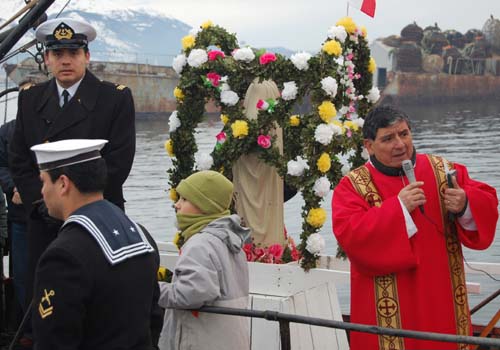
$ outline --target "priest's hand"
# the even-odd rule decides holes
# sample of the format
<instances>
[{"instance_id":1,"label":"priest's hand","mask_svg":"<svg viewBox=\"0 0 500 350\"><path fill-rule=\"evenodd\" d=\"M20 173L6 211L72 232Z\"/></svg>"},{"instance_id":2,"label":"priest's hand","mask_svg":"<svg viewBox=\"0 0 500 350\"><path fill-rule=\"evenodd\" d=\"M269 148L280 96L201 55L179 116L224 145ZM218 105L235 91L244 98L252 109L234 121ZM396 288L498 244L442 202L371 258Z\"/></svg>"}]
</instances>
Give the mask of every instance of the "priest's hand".
<instances>
[{"instance_id":1,"label":"priest's hand","mask_svg":"<svg viewBox=\"0 0 500 350\"><path fill-rule=\"evenodd\" d=\"M452 213L462 213L466 210L467 199L465 191L458 185L457 181L455 176L452 177L453 188L446 188L444 192L444 201L446 209Z\"/></svg>"},{"instance_id":2,"label":"priest's hand","mask_svg":"<svg viewBox=\"0 0 500 350\"><path fill-rule=\"evenodd\" d=\"M406 208L410 213L417 207L426 203L426 199L425 194L421 187L425 183L421 181L417 181L406 186L399 192L398 196L401 201Z\"/></svg>"}]
</instances>

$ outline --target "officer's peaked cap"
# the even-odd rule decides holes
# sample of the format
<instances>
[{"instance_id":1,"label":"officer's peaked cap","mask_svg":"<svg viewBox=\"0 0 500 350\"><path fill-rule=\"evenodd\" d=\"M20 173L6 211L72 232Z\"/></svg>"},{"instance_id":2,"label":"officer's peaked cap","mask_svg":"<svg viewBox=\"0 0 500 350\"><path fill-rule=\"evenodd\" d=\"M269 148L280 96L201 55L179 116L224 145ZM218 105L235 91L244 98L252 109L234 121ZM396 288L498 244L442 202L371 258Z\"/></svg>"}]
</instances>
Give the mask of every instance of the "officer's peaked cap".
<instances>
[{"instance_id":1,"label":"officer's peaked cap","mask_svg":"<svg viewBox=\"0 0 500 350\"><path fill-rule=\"evenodd\" d=\"M71 18L55 18L47 21L38 26L35 32L36 39L44 44L47 50L67 48L74 49L86 47L90 41L94 40L97 34L93 26L86 22L85 21Z\"/></svg>"}]
</instances>

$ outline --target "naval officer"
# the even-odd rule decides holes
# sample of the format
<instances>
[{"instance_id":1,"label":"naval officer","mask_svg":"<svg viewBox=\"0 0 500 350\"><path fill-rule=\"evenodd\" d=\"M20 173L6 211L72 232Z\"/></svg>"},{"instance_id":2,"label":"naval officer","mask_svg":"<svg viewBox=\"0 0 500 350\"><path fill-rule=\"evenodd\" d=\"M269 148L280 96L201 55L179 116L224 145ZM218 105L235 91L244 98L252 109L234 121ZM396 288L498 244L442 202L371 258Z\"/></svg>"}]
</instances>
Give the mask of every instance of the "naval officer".
<instances>
[{"instance_id":1,"label":"naval officer","mask_svg":"<svg viewBox=\"0 0 500 350\"><path fill-rule=\"evenodd\" d=\"M83 21L69 18L58 18L43 23L36 29L36 38L45 45L44 60L53 77L47 82L26 87L19 93L17 120L9 155L10 166L14 181L29 216L27 237L28 251L28 265L26 273L27 303L31 300L34 270L39 257L48 245L55 237L60 224L48 216L40 191L42 186L34 155L29 148L36 144L74 138L109 139L101 153L107 165L109 179L104 189L104 198L123 209L125 201L123 197L122 186L130 172L135 152L135 111L131 92L127 87L99 80L87 69L90 57L88 43L95 39L96 31L91 25Z\"/></svg>"},{"instance_id":2,"label":"naval officer","mask_svg":"<svg viewBox=\"0 0 500 350\"><path fill-rule=\"evenodd\" d=\"M40 169L40 177L43 184L42 193L49 215L64 222L57 237L41 256L36 272L32 320L35 339L35 349L44 350L72 349L105 350L149 349L156 348L162 317L158 303L159 289L156 277L159 264L159 257L155 243L145 228L130 220L120 208L103 198L103 192L106 181L106 164L99 151L108 142L104 140L76 140L72 139L33 146Z\"/></svg>"}]
</instances>

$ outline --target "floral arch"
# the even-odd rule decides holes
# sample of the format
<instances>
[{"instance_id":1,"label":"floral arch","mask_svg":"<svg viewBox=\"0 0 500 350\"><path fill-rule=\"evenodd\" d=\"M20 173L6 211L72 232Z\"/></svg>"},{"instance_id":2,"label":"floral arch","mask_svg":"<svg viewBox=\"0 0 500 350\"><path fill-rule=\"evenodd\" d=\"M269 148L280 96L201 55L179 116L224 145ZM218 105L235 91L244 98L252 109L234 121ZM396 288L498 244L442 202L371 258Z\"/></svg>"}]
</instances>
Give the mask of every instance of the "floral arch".
<instances>
[{"instance_id":1,"label":"floral arch","mask_svg":"<svg viewBox=\"0 0 500 350\"><path fill-rule=\"evenodd\" d=\"M323 199L342 177L342 165L338 156L350 153L349 162L352 168L363 163L361 125L368 110L379 98L378 88L372 88L372 75L375 69L375 62L370 56L365 29L357 27L351 18L346 17L339 20L329 31L320 51L315 56L305 52L296 53L289 59L279 54L238 47L236 36L209 21L202 24L197 34L182 38L183 52L174 59L173 67L180 76L180 81L174 92L178 104L169 121L170 137L165 144L168 154L172 157L173 165L169 171L170 196L173 201L177 199L176 187L181 180L197 170L211 169L222 172L227 178L232 178L231 166L240 156L250 153L258 154L261 160L275 167L282 178L289 184L301 190L304 201L302 209L303 224L298 249L301 255L301 266L307 270L316 266L320 248L324 242L318 232L326 220L326 211L320 206ZM220 108L223 130L217 136L216 144L211 154L200 155L195 161L195 154L198 150L194 135L195 127L203 118L205 103L212 98ZM280 98L257 101L259 112L256 120L248 120L243 109L243 100L248 87L256 79L274 81L280 90ZM269 134L276 122L283 130L285 142L283 155L275 146L275 138ZM292 115L292 107L308 95L311 107L308 113L301 115Z\"/></svg>"}]
</instances>

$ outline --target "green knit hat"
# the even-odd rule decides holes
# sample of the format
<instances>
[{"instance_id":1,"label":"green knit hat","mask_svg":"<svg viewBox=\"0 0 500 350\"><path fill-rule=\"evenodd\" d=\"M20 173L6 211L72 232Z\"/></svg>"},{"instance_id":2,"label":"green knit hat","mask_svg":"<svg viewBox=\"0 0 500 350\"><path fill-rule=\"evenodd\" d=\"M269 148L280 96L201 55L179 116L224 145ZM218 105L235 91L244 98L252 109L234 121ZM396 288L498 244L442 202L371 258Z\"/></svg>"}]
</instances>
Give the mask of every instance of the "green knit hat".
<instances>
[{"instance_id":1,"label":"green knit hat","mask_svg":"<svg viewBox=\"0 0 500 350\"><path fill-rule=\"evenodd\" d=\"M220 213L228 209L231 203L233 191L233 185L225 176L215 171L207 170L205 171L200 171L193 174L180 182L176 189L178 194L189 201L200 209L205 214L213 214Z\"/></svg>"}]
</instances>

